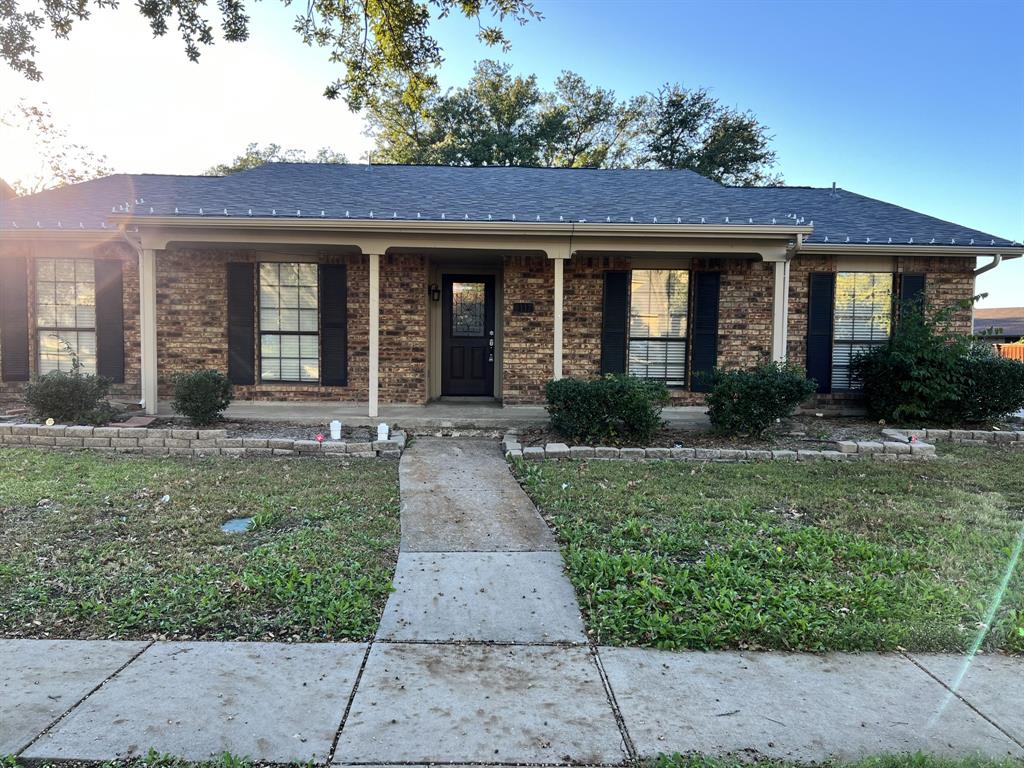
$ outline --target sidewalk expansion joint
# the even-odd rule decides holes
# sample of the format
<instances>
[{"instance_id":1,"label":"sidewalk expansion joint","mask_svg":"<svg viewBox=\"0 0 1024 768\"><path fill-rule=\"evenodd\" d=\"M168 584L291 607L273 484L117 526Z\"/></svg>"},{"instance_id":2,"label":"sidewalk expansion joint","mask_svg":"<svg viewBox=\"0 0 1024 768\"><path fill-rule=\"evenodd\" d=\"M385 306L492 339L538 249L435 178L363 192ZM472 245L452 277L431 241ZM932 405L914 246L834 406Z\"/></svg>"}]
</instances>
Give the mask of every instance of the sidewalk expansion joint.
<instances>
[{"instance_id":1,"label":"sidewalk expansion joint","mask_svg":"<svg viewBox=\"0 0 1024 768\"><path fill-rule=\"evenodd\" d=\"M902 656L948 691L952 695L1019 747L1024 750L1024 742L1016 737L957 691L940 678L907 652L899 651Z\"/></svg>"},{"instance_id":2,"label":"sidewalk expansion joint","mask_svg":"<svg viewBox=\"0 0 1024 768\"><path fill-rule=\"evenodd\" d=\"M629 762L634 763L639 759L636 747L630 735L623 715L617 701L613 688L605 670L596 644L590 642L589 646L592 657L599 674L607 698L627 752L627 758Z\"/></svg>"},{"instance_id":3,"label":"sidewalk expansion joint","mask_svg":"<svg viewBox=\"0 0 1024 768\"><path fill-rule=\"evenodd\" d=\"M151 639L146 645L133 655L125 662L75 702L65 711L55 719L27 743L13 753L16 756L20 755L45 736L89 698L130 665L157 642Z\"/></svg>"},{"instance_id":4,"label":"sidewalk expansion joint","mask_svg":"<svg viewBox=\"0 0 1024 768\"><path fill-rule=\"evenodd\" d=\"M363 658L356 676L338 727L335 733L325 766L331 766L333 762L342 731L347 721L360 683L374 643L372 637L368 642Z\"/></svg>"}]
</instances>

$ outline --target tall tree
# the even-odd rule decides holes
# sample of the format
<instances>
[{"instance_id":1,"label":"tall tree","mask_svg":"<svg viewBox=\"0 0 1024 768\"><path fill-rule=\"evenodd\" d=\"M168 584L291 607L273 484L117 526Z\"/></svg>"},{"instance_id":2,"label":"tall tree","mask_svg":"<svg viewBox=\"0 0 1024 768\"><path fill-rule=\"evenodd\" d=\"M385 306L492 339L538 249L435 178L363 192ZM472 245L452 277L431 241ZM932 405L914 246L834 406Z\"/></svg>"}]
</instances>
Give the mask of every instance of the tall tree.
<instances>
[{"instance_id":1,"label":"tall tree","mask_svg":"<svg viewBox=\"0 0 1024 768\"><path fill-rule=\"evenodd\" d=\"M620 167L687 168L725 184L756 185L778 183L781 179L771 171L775 158L766 129L750 114L725 107L704 90L687 90L678 85L666 85L654 93L620 100L613 91L590 85L577 73L563 72L548 93L539 88L536 77L514 76L507 65L482 60L467 85L443 93L433 86L418 105L402 99L404 85L392 86L391 96L369 109L370 132L376 143L374 159L381 162L464 165L522 165L568 167Z\"/></svg>"},{"instance_id":2,"label":"tall tree","mask_svg":"<svg viewBox=\"0 0 1024 768\"><path fill-rule=\"evenodd\" d=\"M113 172L105 156L97 154L85 145L70 141L66 130L57 124L46 102L36 105L22 99L12 108L0 115L0 123L15 132L28 137L38 158L37 170L24 178L12 180L11 186L18 195L25 195L80 182L107 175Z\"/></svg>"},{"instance_id":3,"label":"tall tree","mask_svg":"<svg viewBox=\"0 0 1024 768\"><path fill-rule=\"evenodd\" d=\"M251 169L271 162L293 162L334 163L342 164L347 162L346 156L327 147L320 148L314 155L310 156L303 150L294 149L282 150L281 146L275 143L262 147L257 143L250 143L242 154L235 157L231 162L215 165L205 171L203 175L226 175L236 172Z\"/></svg>"},{"instance_id":4,"label":"tall tree","mask_svg":"<svg viewBox=\"0 0 1024 768\"><path fill-rule=\"evenodd\" d=\"M688 90L676 84L665 84L658 92L647 96L641 109L638 164L650 167L688 169L725 184L744 186L760 186L780 183L782 178L770 171L776 159L766 128L751 114L726 107L704 89Z\"/></svg>"},{"instance_id":5,"label":"tall tree","mask_svg":"<svg viewBox=\"0 0 1024 768\"><path fill-rule=\"evenodd\" d=\"M522 24L541 17L529 0L306 0L292 26L306 44L326 48L330 62L342 65L343 74L324 88L328 98L343 97L352 109L358 109L379 99L381 83L396 75L406 77L406 97L412 102L419 102L424 92L437 82L434 72L443 60L443 51L430 29L432 23L458 14L477 23L476 37L485 44L507 50L510 43L502 25L507 21ZM68 38L76 22L86 21L96 9L117 7L120 0L0 0L0 57L13 69L36 81L43 76L36 62L36 32L47 26L55 38ZM206 0L136 0L136 7L148 21L154 36L164 36L172 25L180 33L188 59L198 61L203 48L214 43L217 21L223 41L237 42L248 39L250 21L245 0L219 0L213 20L209 17ZM281 0L288 7L292 0Z\"/></svg>"}]
</instances>

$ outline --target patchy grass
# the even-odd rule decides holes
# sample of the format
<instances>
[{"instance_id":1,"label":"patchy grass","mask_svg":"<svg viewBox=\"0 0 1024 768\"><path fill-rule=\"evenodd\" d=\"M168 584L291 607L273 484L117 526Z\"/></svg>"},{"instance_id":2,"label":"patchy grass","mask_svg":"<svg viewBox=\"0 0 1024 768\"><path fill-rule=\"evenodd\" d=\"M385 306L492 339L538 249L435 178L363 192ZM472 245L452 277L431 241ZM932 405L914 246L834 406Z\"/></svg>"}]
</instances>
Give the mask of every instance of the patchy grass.
<instances>
[{"instance_id":1,"label":"patchy grass","mask_svg":"<svg viewBox=\"0 0 1024 768\"><path fill-rule=\"evenodd\" d=\"M347 463L298 459L188 459L109 457L88 452L54 453L5 448L0 459L0 637L231 639L312 641L369 638L374 632L391 585L399 538L397 470L393 462L357 459ZM253 516L255 525L242 534L223 534L219 526L230 518Z\"/></svg>"},{"instance_id":2,"label":"patchy grass","mask_svg":"<svg viewBox=\"0 0 1024 768\"><path fill-rule=\"evenodd\" d=\"M918 753L872 757L853 762L830 762L821 764L821 768L1011 768L1019 765L1019 761L1007 759L991 759L979 757L957 758L939 758ZM714 758L697 755L686 755L675 754L662 756L648 763L649 768L795 768L801 764L787 761L767 760L752 761L735 758Z\"/></svg>"},{"instance_id":3,"label":"patchy grass","mask_svg":"<svg viewBox=\"0 0 1024 768\"><path fill-rule=\"evenodd\" d=\"M943 446L943 458L929 463L805 463L771 462L755 464L583 462L517 463L516 472L557 533L591 633L599 643L680 649L741 648L825 650L868 650L963 651L977 636L1024 527L1024 450ZM985 648L1024 653L1024 561L1010 580L983 644Z\"/></svg>"}]
</instances>

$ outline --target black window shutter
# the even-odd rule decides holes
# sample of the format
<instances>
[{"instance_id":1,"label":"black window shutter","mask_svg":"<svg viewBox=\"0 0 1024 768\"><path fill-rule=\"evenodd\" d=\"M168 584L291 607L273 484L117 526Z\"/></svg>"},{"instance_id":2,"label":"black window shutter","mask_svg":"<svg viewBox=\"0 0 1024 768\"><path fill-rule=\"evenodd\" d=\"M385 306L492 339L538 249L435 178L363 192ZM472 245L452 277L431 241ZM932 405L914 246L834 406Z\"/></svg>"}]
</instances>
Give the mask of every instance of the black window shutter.
<instances>
[{"instance_id":1,"label":"black window shutter","mask_svg":"<svg viewBox=\"0 0 1024 768\"><path fill-rule=\"evenodd\" d=\"M123 287L122 262L114 260L97 260L94 266L95 270L97 357L97 374L116 383L123 383L125 374L124 332L123 315Z\"/></svg>"},{"instance_id":2,"label":"black window shutter","mask_svg":"<svg viewBox=\"0 0 1024 768\"><path fill-rule=\"evenodd\" d=\"M30 372L29 355L27 261L24 257L0 257L0 380L11 382L28 380Z\"/></svg>"},{"instance_id":3,"label":"black window shutter","mask_svg":"<svg viewBox=\"0 0 1024 768\"><path fill-rule=\"evenodd\" d=\"M831 380L833 345L835 273L812 273L810 278L807 327L806 362L807 376L817 381L817 393L831 393Z\"/></svg>"},{"instance_id":4,"label":"black window shutter","mask_svg":"<svg viewBox=\"0 0 1024 768\"><path fill-rule=\"evenodd\" d=\"M901 308L912 306L920 310L924 307L926 278L925 274L908 274L904 273L901 277L900 282L900 300Z\"/></svg>"},{"instance_id":5,"label":"black window shutter","mask_svg":"<svg viewBox=\"0 0 1024 768\"><path fill-rule=\"evenodd\" d=\"M320 344L321 348L320 375L322 386L344 386L348 385L347 372L347 271L345 265L320 265L319 271Z\"/></svg>"},{"instance_id":6,"label":"black window shutter","mask_svg":"<svg viewBox=\"0 0 1024 768\"><path fill-rule=\"evenodd\" d=\"M228 263L227 268L228 338L228 378L234 384L245 385L255 383L255 316L254 266L252 263Z\"/></svg>"},{"instance_id":7,"label":"black window shutter","mask_svg":"<svg viewBox=\"0 0 1024 768\"><path fill-rule=\"evenodd\" d=\"M629 301L629 273L624 271L606 271L604 275L604 285L601 342L600 374L621 374L626 372L627 348L627 332Z\"/></svg>"},{"instance_id":8,"label":"black window shutter","mask_svg":"<svg viewBox=\"0 0 1024 768\"><path fill-rule=\"evenodd\" d=\"M691 331L691 391L704 392L710 390L710 376L717 364L720 279L720 272L695 272L694 277L694 298L693 325Z\"/></svg>"}]
</instances>

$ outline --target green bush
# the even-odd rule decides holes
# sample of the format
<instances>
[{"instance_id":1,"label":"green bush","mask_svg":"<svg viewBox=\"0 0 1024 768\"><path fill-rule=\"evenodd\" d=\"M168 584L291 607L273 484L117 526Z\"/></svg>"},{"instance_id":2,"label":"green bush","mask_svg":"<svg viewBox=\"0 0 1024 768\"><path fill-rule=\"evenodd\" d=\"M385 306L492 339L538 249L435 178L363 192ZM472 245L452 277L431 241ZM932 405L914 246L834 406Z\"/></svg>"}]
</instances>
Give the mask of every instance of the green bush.
<instances>
[{"instance_id":1,"label":"green bush","mask_svg":"<svg viewBox=\"0 0 1024 768\"><path fill-rule=\"evenodd\" d=\"M103 424L110 420L116 411L105 401L111 383L108 379L82 372L81 362L68 343L62 340L62 344L71 357L71 371L53 371L35 378L27 385L24 397L35 418L41 421L52 417L56 423L69 424Z\"/></svg>"},{"instance_id":2,"label":"green bush","mask_svg":"<svg viewBox=\"0 0 1024 768\"><path fill-rule=\"evenodd\" d=\"M1024 363L1000 357L988 343L977 343L963 361L962 381L958 401L959 417L961 421L983 423L991 422L1024 408Z\"/></svg>"},{"instance_id":3,"label":"green bush","mask_svg":"<svg viewBox=\"0 0 1024 768\"><path fill-rule=\"evenodd\" d=\"M711 388L707 397L709 419L716 431L726 434L742 434L760 436L780 419L791 415L800 403L814 393L816 386L815 381L807 379L805 370L798 366L773 362L759 365L751 370L732 370L716 369L711 378Z\"/></svg>"},{"instance_id":4,"label":"green bush","mask_svg":"<svg viewBox=\"0 0 1024 768\"><path fill-rule=\"evenodd\" d=\"M551 418L552 427L560 434L573 441L609 443L629 442L646 443L651 441L661 425L660 413L669 399L667 386L662 382L621 375L607 375L593 380L568 378L550 381L546 387L547 410Z\"/></svg>"},{"instance_id":5,"label":"green bush","mask_svg":"<svg viewBox=\"0 0 1024 768\"><path fill-rule=\"evenodd\" d=\"M186 416L193 425L200 426L208 425L218 420L223 412L230 405L232 398L232 385L224 374L216 370L201 369L188 373L176 375L173 379L174 390L172 408L176 413Z\"/></svg>"},{"instance_id":6,"label":"green bush","mask_svg":"<svg viewBox=\"0 0 1024 768\"><path fill-rule=\"evenodd\" d=\"M897 423L928 423L951 424L988 422L1024 407L1024 364L999 358L988 345L975 341L969 336L950 329L950 314L962 304L932 312L925 309L907 312L896 326L888 343L856 357L853 362L854 376L862 382L866 405L871 417Z\"/></svg>"},{"instance_id":7,"label":"green bush","mask_svg":"<svg viewBox=\"0 0 1024 768\"><path fill-rule=\"evenodd\" d=\"M922 421L951 423L957 420L957 401L962 385L963 361L970 351L971 339L948 328L951 308L931 315L924 311L908 311L897 324L888 342L854 358L852 368L854 377L862 383L866 406L871 417L892 422Z\"/></svg>"}]
</instances>

